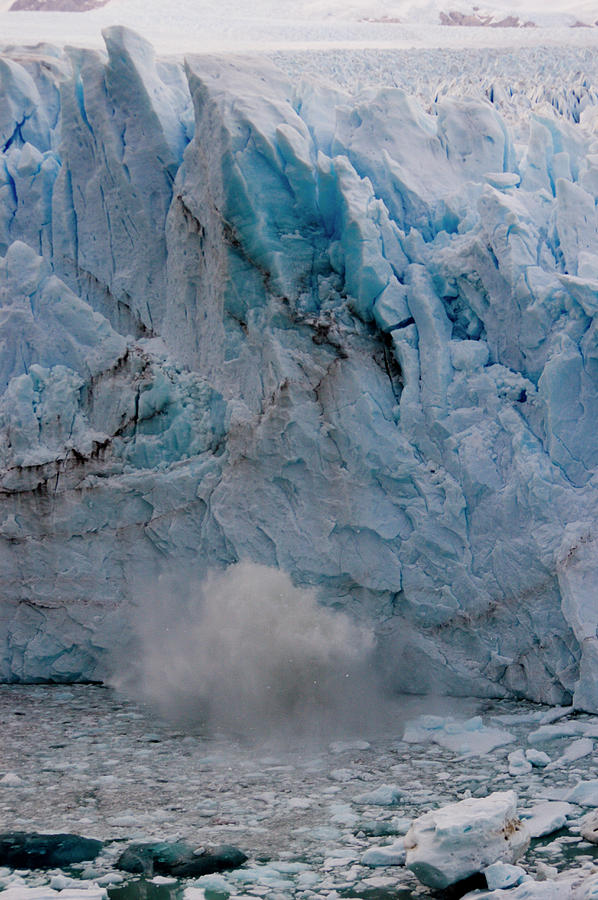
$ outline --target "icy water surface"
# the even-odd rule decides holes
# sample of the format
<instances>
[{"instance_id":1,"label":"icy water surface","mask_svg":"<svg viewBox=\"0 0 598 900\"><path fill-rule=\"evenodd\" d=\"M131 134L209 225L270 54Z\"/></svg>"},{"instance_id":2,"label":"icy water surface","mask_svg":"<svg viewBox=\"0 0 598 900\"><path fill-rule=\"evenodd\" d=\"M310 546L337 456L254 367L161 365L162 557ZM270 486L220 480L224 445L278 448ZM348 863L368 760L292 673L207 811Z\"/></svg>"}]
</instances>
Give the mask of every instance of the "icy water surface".
<instances>
[{"instance_id":1,"label":"icy water surface","mask_svg":"<svg viewBox=\"0 0 598 900\"><path fill-rule=\"evenodd\" d=\"M368 868L360 863L367 848L392 841L408 827L409 821L427 810L467 796L484 796L494 790L516 789L522 809L538 801L561 798L567 788L598 776L597 762L591 741L598 736L598 718L564 711L552 727L538 732L540 725L558 714L543 706L503 701L470 703L452 711L443 701L443 714L465 719L479 713L487 732L472 723L464 734L454 722L446 729L408 730L405 736L422 742L403 742L404 723L426 710L400 702L378 734L358 734L317 744L299 738L286 744L204 735L165 725L150 712L98 686L5 686L0 689L0 779L10 772L19 777L0 783L0 821L3 831L72 831L109 842L98 860L66 874L108 886L112 900L173 900L191 883L208 889L207 900L224 897L317 898L357 897L372 900L397 900L433 896L403 867ZM164 884L135 880L123 883L113 864L128 841L185 839L199 847L230 842L250 857L243 869L206 881ZM539 863L563 870L596 858L598 848L581 840L577 822L588 810L576 805L565 829L534 841L522 864L534 875ZM546 752L556 765L520 775L509 775L508 753L532 747ZM57 873L16 873L0 869L0 886L48 884ZM562 753L583 735L591 750L581 759L568 760ZM401 795L385 806L395 786ZM505 744L489 749L506 731ZM375 801L371 794L383 785L387 786ZM372 835L383 827L388 836Z\"/></svg>"}]
</instances>

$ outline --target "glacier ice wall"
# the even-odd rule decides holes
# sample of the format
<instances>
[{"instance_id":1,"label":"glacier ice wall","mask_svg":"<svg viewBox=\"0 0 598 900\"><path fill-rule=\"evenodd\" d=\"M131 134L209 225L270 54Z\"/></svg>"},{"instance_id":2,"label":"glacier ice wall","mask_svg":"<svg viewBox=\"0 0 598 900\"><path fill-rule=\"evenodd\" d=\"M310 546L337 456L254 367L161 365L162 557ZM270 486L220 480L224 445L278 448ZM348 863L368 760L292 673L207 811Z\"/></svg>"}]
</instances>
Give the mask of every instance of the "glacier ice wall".
<instances>
[{"instance_id":1,"label":"glacier ice wall","mask_svg":"<svg viewBox=\"0 0 598 900\"><path fill-rule=\"evenodd\" d=\"M598 526L598 213L598 119L593 97L570 118L537 102L526 126L483 97L443 94L426 109L400 89L379 87L353 95L321 80L292 78L266 59L200 56L182 63L155 59L151 48L131 32L116 27L106 32L106 51L8 50L0 60L0 517L0 678L8 681L102 679L109 649L127 640L123 628L148 580L174 569L198 577L244 559L288 571L296 584L316 586L323 601L376 624L380 662L395 689L492 696L513 695L598 710Z\"/></svg>"}]
</instances>

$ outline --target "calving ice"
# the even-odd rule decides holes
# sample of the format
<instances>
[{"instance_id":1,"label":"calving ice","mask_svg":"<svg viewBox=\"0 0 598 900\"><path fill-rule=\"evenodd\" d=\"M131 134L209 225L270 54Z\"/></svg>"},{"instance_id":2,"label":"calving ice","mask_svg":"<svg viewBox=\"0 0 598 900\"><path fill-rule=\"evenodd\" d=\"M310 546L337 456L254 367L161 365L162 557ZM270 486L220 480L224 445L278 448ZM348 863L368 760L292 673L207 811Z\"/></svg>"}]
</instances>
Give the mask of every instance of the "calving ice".
<instances>
[{"instance_id":1,"label":"calving ice","mask_svg":"<svg viewBox=\"0 0 598 900\"><path fill-rule=\"evenodd\" d=\"M123 649L147 584L178 571L196 582L239 561L282 571L376 632L376 659L394 690L522 697L598 711L597 470L598 155L596 97L589 77L555 109L542 102L532 82L517 89L517 103L497 87L491 98L447 92L425 105L385 83L351 94L326 80L290 78L283 63L234 55L157 59L148 43L122 27L105 31L106 50L7 49L0 63L0 269L1 329L0 470L1 678L8 681L105 679L111 656Z\"/></svg>"}]
</instances>

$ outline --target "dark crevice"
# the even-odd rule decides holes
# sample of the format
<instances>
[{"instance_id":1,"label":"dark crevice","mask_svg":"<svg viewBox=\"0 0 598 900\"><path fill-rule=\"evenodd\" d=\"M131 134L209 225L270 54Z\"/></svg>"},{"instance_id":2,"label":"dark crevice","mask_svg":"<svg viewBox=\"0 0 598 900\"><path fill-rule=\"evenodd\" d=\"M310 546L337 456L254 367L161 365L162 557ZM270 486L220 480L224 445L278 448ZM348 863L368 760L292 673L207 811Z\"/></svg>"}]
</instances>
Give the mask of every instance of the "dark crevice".
<instances>
[{"instance_id":1,"label":"dark crevice","mask_svg":"<svg viewBox=\"0 0 598 900\"><path fill-rule=\"evenodd\" d=\"M176 200L180 205L189 233L194 233L198 235L200 243L202 246L205 235L205 229L203 225L193 213L183 198L183 194L176 194Z\"/></svg>"},{"instance_id":2,"label":"dark crevice","mask_svg":"<svg viewBox=\"0 0 598 900\"><path fill-rule=\"evenodd\" d=\"M415 324L415 320L412 316L408 316L394 325L387 330L390 332L408 327L410 325Z\"/></svg>"},{"instance_id":3,"label":"dark crevice","mask_svg":"<svg viewBox=\"0 0 598 900\"><path fill-rule=\"evenodd\" d=\"M400 401L404 384L402 371L394 353L391 334L385 333L381 333L379 337L378 345L372 356L375 363L383 370L387 377L395 400L398 405Z\"/></svg>"}]
</instances>

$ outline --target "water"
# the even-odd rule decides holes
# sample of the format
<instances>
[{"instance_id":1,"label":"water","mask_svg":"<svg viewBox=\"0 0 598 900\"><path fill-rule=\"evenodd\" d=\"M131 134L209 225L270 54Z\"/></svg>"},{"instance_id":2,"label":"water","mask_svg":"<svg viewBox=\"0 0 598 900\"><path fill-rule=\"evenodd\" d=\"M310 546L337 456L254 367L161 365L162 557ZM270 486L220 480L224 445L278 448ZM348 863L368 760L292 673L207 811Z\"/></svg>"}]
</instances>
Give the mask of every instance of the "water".
<instances>
[{"instance_id":1,"label":"water","mask_svg":"<svg viewBox=\"0 0 598 900\"><path fill-rule=\"evenodd\" d=\"M528 732L536 727L543 708L531 704L502 701L481 704L474 701L452 710L457 717L481 712L489 725L493 716L509 714L515 718L506 725L516 740L483 755L467 758L434 743L408 744L401 741L404 717L420 712L421 701L400 702L378 733L354 734L352 738L370 741L367 748L344 737L346 744L283 742L269 734L238 739L177 728L156 718L154 713L99 686L5 686L0 689L1 775L12 771L23 780L18 786L0 785L0 817L4 830L70 831L107 841L103 855L92 865L74 866L70 874L97 881L113 874L115 861L128 841L185 839L199 847L230 842L250 856L243 869L223 876L232 896L276 898L363 898L367 900L403 900L433 896L403 867L369 869L359 863L365 849L394 839L368 836L368 822L384 823L389 830L404 831L404 821L451 801L513 787L519 794L521 807L531 804L546 788L561 789L598 776L595 754L553 771L534 769L529 775L510 777L506 754L525 745ZM580 840L575 816L566 830L534 842L523 863L532 875L539 860L563 870L598 857L598 848ZM109 888L110 900L180 900L184 884L160 885L138 878ZM384 784L399 785L405 796L399 803L388 807L359 802L357 797ZM571 740L570 736L543 746L554 760ZM52 872L23 875L24 884L48 884ZM578 716L571 720L589 725L598 721L595 717ZM207 900L221 900L217 892L206 895Z\"/></svg>"}]
</instances>

